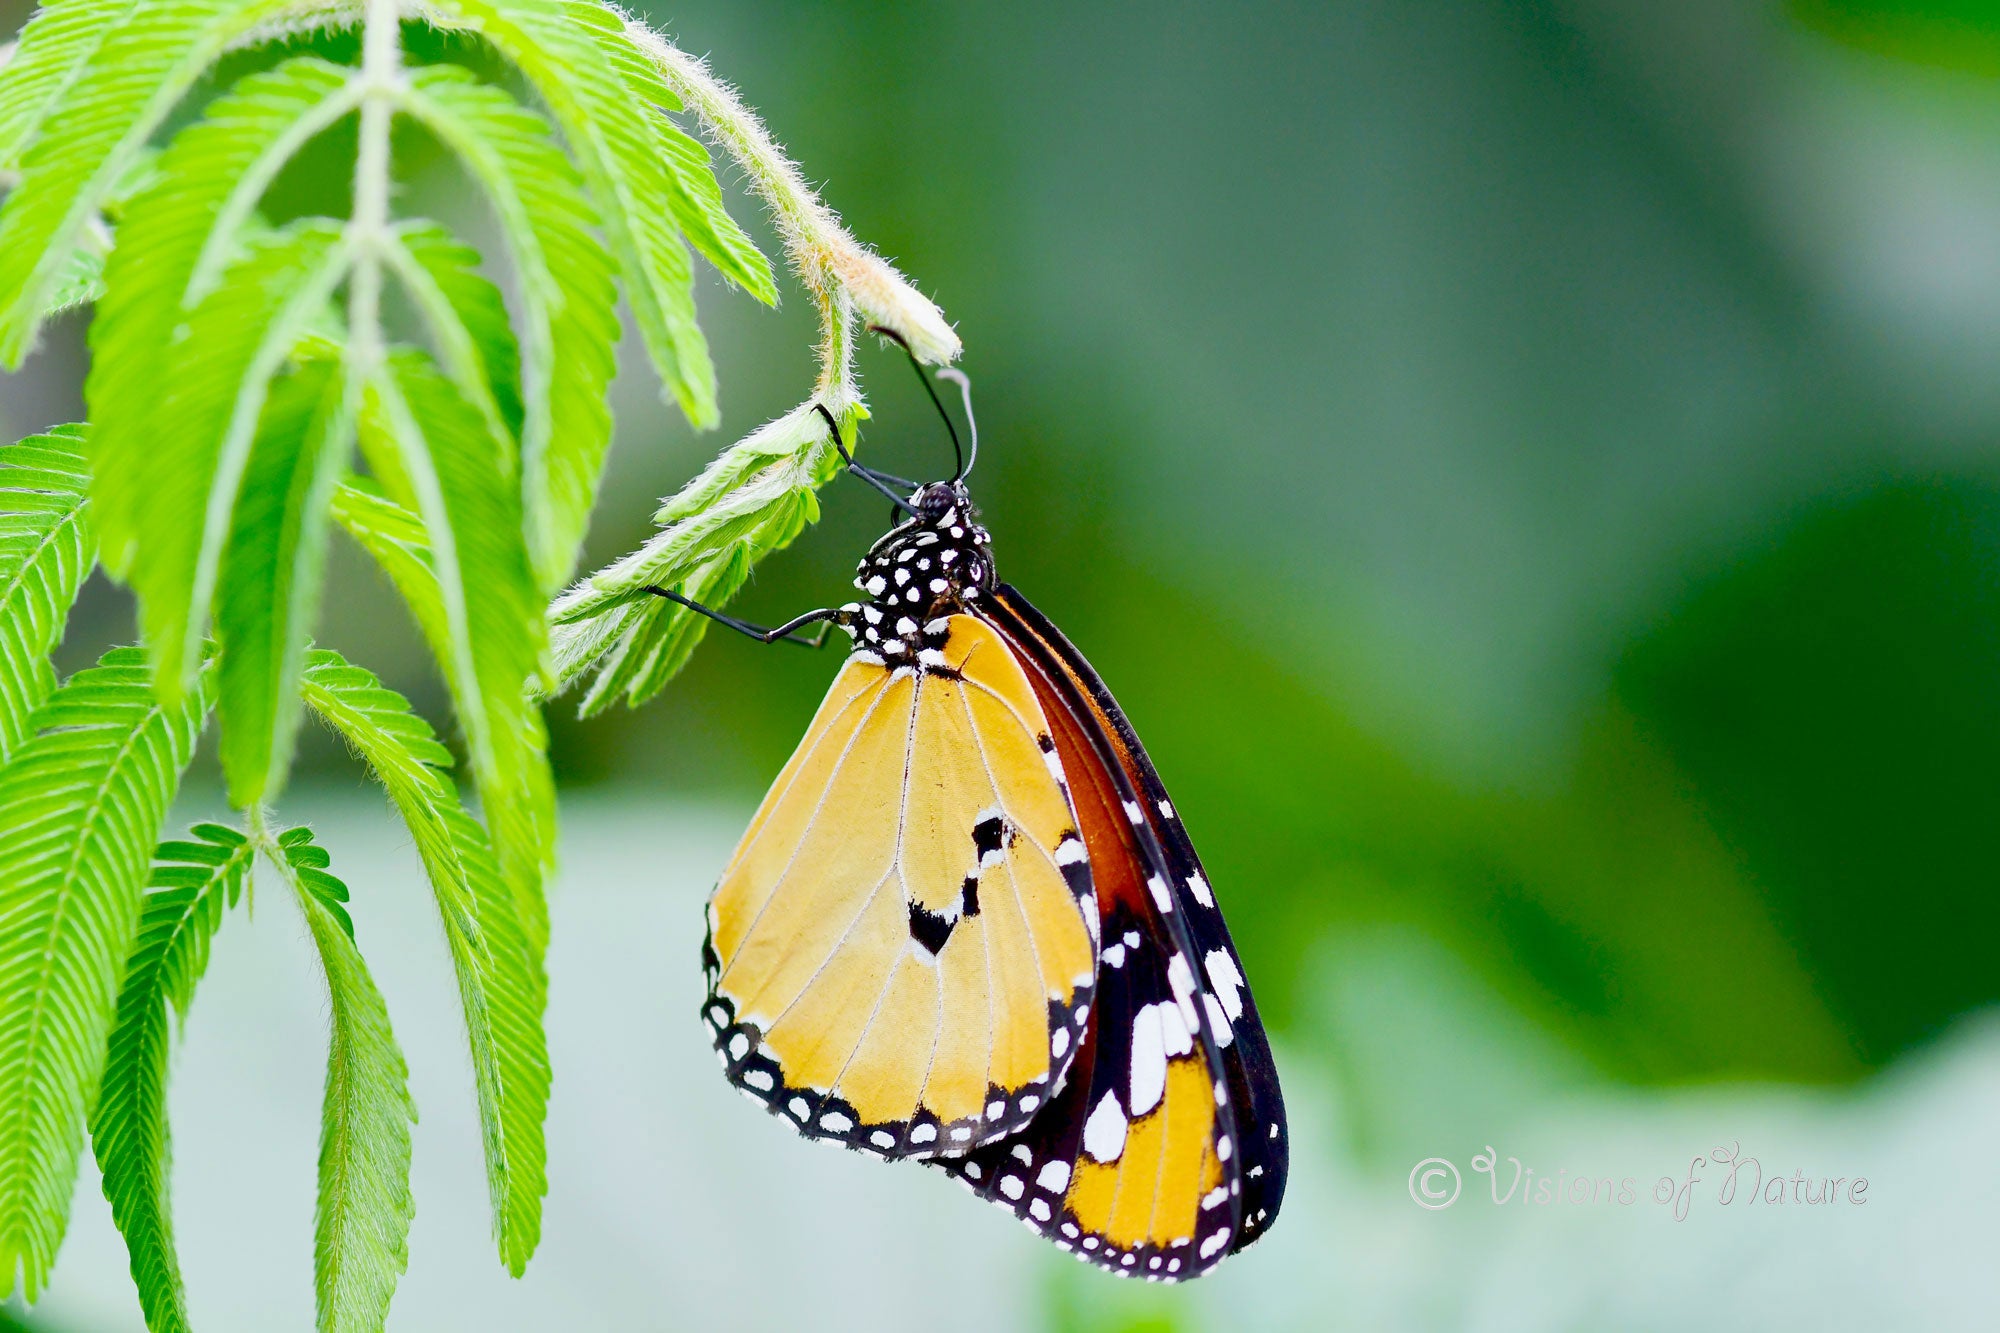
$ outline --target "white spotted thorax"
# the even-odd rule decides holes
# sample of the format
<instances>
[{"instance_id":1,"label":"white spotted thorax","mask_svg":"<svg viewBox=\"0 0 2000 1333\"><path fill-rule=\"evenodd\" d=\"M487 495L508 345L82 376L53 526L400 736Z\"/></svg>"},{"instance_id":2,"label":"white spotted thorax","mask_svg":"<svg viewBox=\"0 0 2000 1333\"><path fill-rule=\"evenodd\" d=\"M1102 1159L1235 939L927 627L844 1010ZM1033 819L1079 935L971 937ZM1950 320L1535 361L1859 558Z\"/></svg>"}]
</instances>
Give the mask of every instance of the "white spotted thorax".
<instances>
[{"instance_id":1,"label":"white spotted thorax","mask_svg":"<svg viewBox=\"0 0 2000 1333\"><path fill-rule=\"evenodd\" d=\"M942 651L948 635L948 619L993 586L994 574L989 532L977 523L977 512L962 481L928 483L914 494L909 503L915 514L876 542L858 568L855 584L869 599L843 606L839 623L854 637L856 656L891 667L915 666L934 671L949 670Z\"/></svg>"}]
</instances>

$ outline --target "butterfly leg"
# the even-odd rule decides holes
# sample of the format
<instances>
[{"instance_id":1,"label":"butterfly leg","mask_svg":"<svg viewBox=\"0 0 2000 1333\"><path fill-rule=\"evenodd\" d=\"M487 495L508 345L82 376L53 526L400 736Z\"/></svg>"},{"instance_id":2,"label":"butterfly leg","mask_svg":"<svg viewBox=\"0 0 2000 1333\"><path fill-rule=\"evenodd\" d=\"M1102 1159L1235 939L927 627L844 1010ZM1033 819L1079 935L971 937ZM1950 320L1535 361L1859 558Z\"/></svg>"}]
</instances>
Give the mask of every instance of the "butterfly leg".
<instances>
[{"instance_id":1,"label":"butterfly leg","mask_svg":"<svg viewBox=\"0 0 2000 1333\"><path fill-rule=\"evenodd\" d=\"M774 628L761 627L720 612L672 590L653 585L645 585L639 590L673 601L740 633L764 643L784 641L809 648L818 648L824 643L830 630L838 624L843 624L847 613L840 608L826 608L806 613ZM820 623L819 632L811 638L793 637L797 630L814 623Z\"/></svg>"}]
</instances>

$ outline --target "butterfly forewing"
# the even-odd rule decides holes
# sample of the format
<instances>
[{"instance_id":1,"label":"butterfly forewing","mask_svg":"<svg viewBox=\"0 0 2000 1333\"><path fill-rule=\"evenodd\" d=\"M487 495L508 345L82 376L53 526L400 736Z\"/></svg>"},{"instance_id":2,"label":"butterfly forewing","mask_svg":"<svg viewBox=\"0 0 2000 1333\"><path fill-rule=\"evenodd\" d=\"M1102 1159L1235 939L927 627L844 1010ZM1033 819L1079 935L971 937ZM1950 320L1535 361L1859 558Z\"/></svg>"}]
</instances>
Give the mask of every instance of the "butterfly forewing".
<instances>
[{"instance_id":1,"label":"butterfly forewing","mask_svg":"<svg viewBox=\"0 0 2000 1333\"><path fill-rule=\"evenodd\" d=\"M850 658L797 751L766 798L710 900L706 1018L731 1080L812 1137L829 1137L891 1157L961 1151L1020 1129L1044 1107L1080 1041L1094 986L1096 913L1087 857L1042 705L1004 639L972 616L956 615L937 623L924 665L889 666L865 651Z\"/></svg>"}]
</instances>

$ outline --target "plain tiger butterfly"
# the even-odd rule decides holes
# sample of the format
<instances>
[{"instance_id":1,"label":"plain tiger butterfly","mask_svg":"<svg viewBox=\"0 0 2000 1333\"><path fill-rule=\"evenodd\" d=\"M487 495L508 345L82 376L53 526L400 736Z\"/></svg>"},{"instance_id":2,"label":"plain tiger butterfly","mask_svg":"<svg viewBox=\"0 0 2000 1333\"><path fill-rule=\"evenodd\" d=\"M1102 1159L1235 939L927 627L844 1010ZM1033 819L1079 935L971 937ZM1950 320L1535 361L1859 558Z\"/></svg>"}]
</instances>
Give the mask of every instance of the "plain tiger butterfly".
<instances>
[{"instance_id":1,"label":"plain tiger butterfly","mask_svg":"<svg viewBox=\"0 0 2000 1333\"><path fill-rule=\"evenodd\" d=\"M847 631L854 647L802 740L755 815L707 904L705 1020L730 1082L802 1133L886 1158L924 1160L1015 1215L1064 1250L1116 1273L1173 1281L1201 1275L1269 1229L1281 1202L1289 1160L1284 1111L1271 1051L1213 890L1154 766L1109 690L1077 649L998 574L964 476L919 486L855 465L828 417L847 469L891 496L901 520L867 552L855 580L865 599L760 630L661 588L648 589L769 642L817 622Z\"/></svg>"}]
</instances>

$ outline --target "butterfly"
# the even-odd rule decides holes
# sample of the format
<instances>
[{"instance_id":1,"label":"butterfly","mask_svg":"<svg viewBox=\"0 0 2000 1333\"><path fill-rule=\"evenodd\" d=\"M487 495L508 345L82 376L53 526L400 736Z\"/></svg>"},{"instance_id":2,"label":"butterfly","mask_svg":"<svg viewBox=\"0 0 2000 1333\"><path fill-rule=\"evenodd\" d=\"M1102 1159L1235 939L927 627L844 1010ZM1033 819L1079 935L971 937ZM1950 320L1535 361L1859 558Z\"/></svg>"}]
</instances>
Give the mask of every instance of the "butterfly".
<instances>
[{"instance_id":1,"label":"butterfly","mask_svg":"<svg viewBox=\"0 0 2000 1333\"><path fill-rule=\"evenodd\" d=\"M867 552L855 580L864 598L766 631L703 607L670 588L650 590L770 642L817 621L851 634L854 646L800 744L757 811L708 902L703 1017L730 1082L804 1134L886 1158L925 1160L1076 1256L1116 1273L1173 1281L1199 1276L1264 1234L1278 1213L1289 1161L1283 1102L1270 1048L1212 888L1155 768L1110 691L1076 648L1015 589L1001 581L964 476L919 486L855 465L828 417L847 468L890 496L901 520Z\"/></svg>"}]
</instances>

